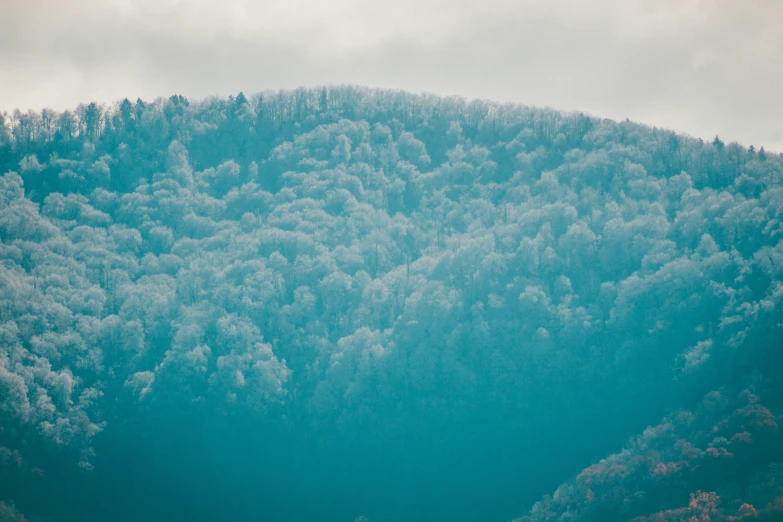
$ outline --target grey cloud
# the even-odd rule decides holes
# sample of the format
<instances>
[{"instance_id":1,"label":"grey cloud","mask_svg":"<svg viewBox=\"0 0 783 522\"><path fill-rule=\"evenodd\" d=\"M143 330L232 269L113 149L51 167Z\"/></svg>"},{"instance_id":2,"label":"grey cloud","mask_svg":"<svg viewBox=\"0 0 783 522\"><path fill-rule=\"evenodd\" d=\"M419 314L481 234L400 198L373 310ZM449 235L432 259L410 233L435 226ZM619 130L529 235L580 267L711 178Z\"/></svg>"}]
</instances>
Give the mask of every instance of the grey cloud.
<instances>
[{"instance_id":1,"label":"grey cloud","mask_svg":"<svg viewBox=\"0 0 783 522\"><path fill-rule=\"evenodd\" d=\"M641 3L607 0L587 6L575 0L506 2L493 1L481 10L463 1L452 4L447 14L437 2L403 2L385 11L380 4L354 5L346 0L335 5L333 14L303 0L294 6L302 15L273 2L252 5L235 0L222 7L213 2L143 2L134 6L83 0L80 7L64 6L43 0L25 3L15 0L0 10L8 28L0 36L0 96L2 108L54 106L62 108L93 99L110 102L125 96L149 98L179 93L194 97L329 83L352 83L491 99L588 112L617 119L629 118L711 139L716 133L725 139L783 150L783 103L778 94L783 83L783 38L777 30L783 17L783 4L759 0L738 5L727 0Z\"/></svg>"}]
</instances>

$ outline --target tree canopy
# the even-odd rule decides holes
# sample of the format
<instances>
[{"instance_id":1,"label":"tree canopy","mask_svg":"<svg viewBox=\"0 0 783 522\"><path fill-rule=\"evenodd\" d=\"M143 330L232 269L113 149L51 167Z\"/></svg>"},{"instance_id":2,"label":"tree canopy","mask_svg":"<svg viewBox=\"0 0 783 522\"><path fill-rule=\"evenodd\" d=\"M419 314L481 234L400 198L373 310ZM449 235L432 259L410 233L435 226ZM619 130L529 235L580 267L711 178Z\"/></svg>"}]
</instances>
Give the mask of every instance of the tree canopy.
<instances>
[{"instance_id":1,"label":"tree canopy","mask_svg":"<svg viewBox=\"0 0 783 522\"><path fill-rule=\"evenodd\" d=\"M304 89L192 101L178 95L156 100L81 105L74 110L0 114L0 520L371 520L776 520L783 512L781 305L783 298L783 156L719 140L705 141L643 125L545 109L348 86Z\"/></svg>"}]
</instances>

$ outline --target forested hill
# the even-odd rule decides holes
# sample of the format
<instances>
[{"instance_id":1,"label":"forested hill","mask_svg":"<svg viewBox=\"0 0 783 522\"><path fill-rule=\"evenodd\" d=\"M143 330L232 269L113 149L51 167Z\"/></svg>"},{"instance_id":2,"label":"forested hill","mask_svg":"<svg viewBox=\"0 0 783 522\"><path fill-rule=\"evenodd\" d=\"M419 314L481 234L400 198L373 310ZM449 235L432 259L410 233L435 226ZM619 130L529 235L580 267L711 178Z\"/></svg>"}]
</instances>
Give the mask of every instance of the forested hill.
<instances>
[{"instance_id":1,"label":"forested hill","mask_svg":"<svg viewBox=\"0 0 783 522\"><path fill-rule=\"evenodd\" d=\"M641 125L513 105L349 87L331 87L191 102L180 96L149 102L80 105L75 111L4 114L0 137L0 521L371 521L568 521L780 520L783 515L783 354L781 350L783 283L783 156L714 139L708 142Z\"/></svg>"}]
</instances>

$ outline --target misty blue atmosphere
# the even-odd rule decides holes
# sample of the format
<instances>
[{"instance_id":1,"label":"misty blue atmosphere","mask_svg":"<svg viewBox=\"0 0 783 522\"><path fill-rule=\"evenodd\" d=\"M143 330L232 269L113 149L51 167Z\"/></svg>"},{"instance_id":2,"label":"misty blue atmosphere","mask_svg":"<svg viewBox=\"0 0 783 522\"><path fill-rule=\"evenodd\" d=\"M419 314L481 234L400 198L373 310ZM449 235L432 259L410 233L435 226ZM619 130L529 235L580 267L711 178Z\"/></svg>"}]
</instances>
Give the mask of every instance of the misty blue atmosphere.
<instances>
[{"instance_id":1,"label":"misty blue atmosphere","mask_svg":"<svg viewBox=\"0 0 783 522\"><path fill-rule=\"evenodd\" d=\"M69 110L0 112L0 522L272 521L286 522L783 521L783 351L783 154L714 137L701 139L641 124L513 104L350 86L331 86L191 100L181 95L108 104L86 102Z\"/></svg>"}]
</instances>

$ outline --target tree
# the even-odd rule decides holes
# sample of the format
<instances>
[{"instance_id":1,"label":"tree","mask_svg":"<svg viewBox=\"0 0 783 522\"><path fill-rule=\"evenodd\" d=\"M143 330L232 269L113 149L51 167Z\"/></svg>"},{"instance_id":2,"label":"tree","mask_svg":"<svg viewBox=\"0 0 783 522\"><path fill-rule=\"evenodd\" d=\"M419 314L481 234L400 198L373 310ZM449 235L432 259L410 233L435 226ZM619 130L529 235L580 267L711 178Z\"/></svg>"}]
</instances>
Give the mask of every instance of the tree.
<instances>
[{"instance_id":1,"label":"tree","mask_svg":"<svg viewBox=\"0 0 783 522\"><path fill-rule=\"evenodd\" d=\"M102 108L93 102L86 107L84 114L84 126L87 137L92 140L98 138L101 131L101 124Z\"/></svg>"}]
</instances>

